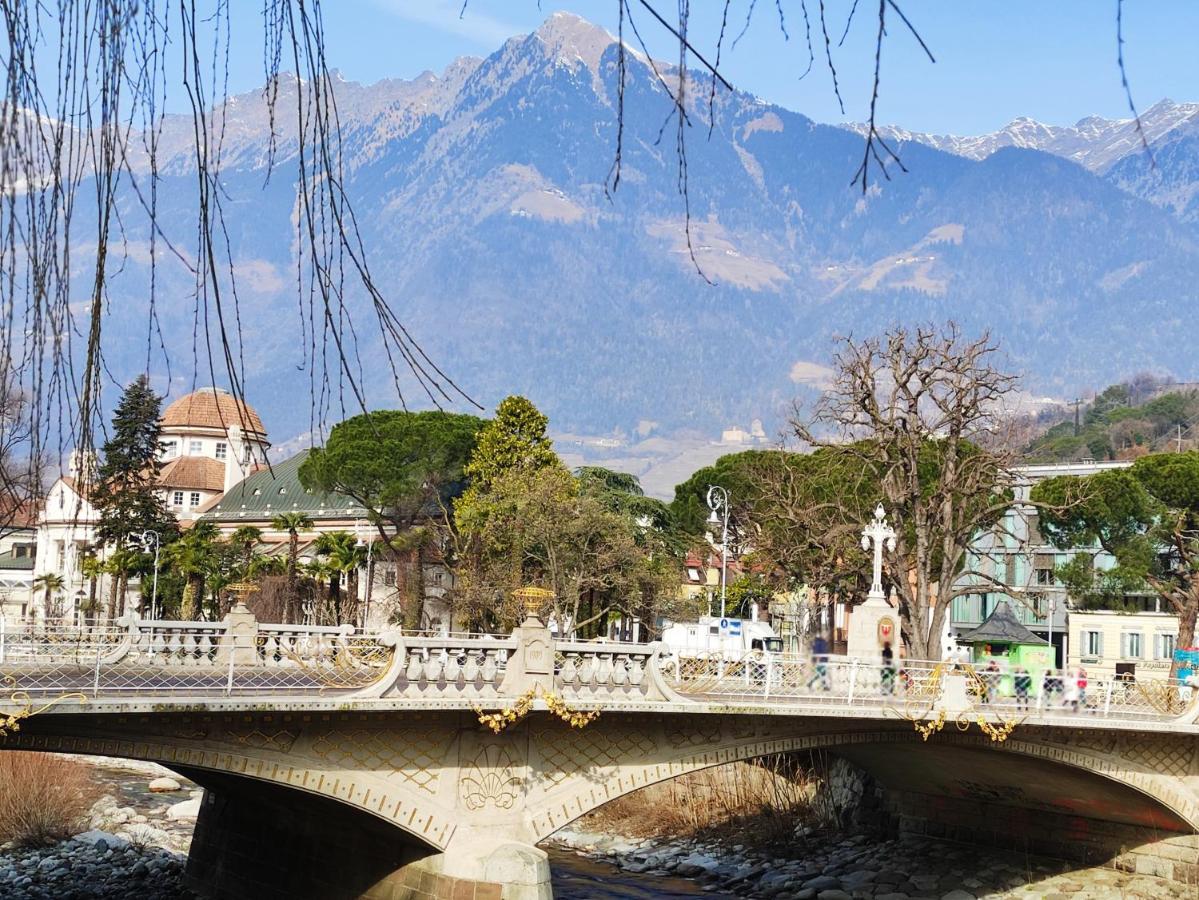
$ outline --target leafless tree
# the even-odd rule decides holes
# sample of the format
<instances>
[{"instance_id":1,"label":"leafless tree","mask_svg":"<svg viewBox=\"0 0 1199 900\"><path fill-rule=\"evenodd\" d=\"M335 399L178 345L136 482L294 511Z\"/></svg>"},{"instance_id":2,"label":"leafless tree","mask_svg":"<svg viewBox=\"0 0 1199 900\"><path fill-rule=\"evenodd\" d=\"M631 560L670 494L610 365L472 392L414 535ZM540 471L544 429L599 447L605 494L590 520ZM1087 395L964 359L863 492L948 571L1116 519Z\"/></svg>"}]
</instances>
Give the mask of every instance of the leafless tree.
<instances>
[{"instance_id":1,"label":"leafless tree","mask_svg":"<svg viewBox=\"0 0 1199 900\"><path fill-rule=\"evenodd\" d=\"M897 594L904 641L915 658L936 658L953 596L979 589L962 581L968 548L977 533L994 525L1012 504L1014 454L994 440L1003 428L1004 399L1015 387L1015 379L997 363L998 348L987 334L971 340L952 323L944 327L894 328L881 338L845 339L835 362L836 378L809 421L795 420L795 434L812 445L835 448L877 476L878 494L898 534L895 551L888 556L892 583ZM981 571L972 577L994 580Z\"/></svg>"},{"instance_id":2,"label":"leafless tree","mask_svg":"<svg viewBox=\"0 0 1199 900\"><path fill-rule=\"evenodd\" d=\"M34 500L40 488L39 474L29 457L31 446L31 430L28 401L16 379L6 370L0 377L0 536L28 524L32 516Z\"/></svg>"}]
</instances>

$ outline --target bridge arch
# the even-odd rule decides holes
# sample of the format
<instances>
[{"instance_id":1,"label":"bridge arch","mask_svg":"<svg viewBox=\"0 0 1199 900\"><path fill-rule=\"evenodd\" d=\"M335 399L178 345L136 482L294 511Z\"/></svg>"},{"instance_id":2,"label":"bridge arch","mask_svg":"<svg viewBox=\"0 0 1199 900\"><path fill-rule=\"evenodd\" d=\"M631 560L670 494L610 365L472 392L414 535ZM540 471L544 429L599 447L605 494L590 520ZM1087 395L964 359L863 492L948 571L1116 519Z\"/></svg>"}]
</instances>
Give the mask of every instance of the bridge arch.
<instances>
[{"instance_id":1,"label":"bridge arch","mask_svg":"<svg viewBox=\"0 0 1199 900\"><path fill-rule=\"evenodd\" d=\"M395 775L384 752L360 748L354 769L341 767L346 760L312 752L318 740L309 736L303 747L296 745L304 730L284 716L267 716L265 721L275 726L264 728L262 717L212 715L188 718L173 729L164 728L161 718L152 716L122 716L126 737L93 732L96 726L89 716L37 716L36 725L66 723L66 729L26 728L4 737L0 749L82 754L154 762L182 773L203 786L235 780L266 785L323 798L382 821L404 833L413 845L430 853L446 850L458 827L456 821L413 784ZM353 731L336 736L353 743Z\"/></svg>"},{"instance_id":2,"label":"bridge arch","mask_svg":"<svg viewBox=\"0 0 1199 900\"><path fill-rule=\"evenodd\" d=\"M674 734L680 753L656 754L639 765L590 769L549 792L532 816L538 841L602 804L641 788L721 764L783 753L825 750L849 760L876 778L886 789L977 802L987 802L1069 816L1120 822L1129 826L1179 833L1199 832L1199 803L1194 742L1189 736L1132 734L1127 740L1108 732L1071 731L1056 737L1038 728L1022 736L1019 730L1005 742L993 742L984 735L943 732L923 741L906 722L901 729L879 721L877 727L803 733L735 736L729 728L696 724L689 740L684 729Z\"/></svg>"}]
</instances>

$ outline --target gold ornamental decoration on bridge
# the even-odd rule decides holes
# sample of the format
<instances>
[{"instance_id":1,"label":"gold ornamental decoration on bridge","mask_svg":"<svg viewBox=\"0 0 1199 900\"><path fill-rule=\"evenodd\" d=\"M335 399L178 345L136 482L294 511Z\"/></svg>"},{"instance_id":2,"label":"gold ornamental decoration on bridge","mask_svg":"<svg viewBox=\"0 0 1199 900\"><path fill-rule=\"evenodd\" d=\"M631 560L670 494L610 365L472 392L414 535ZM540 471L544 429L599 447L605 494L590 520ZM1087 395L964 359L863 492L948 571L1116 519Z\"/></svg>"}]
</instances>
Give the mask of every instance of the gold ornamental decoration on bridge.
<instances>
[{"instance_id":1,"label":"gold ornamental decoration on bridge","mask_svg":"<svg viewBox=\"0 0 1199 900\"><path fill-rule=\"evenodd\" d=\"M530 689L516 699L512 706L501 709L494 713L487 713L479 704L471 703L480 724L498 734L525 718L532 709L534 700L540 696L544 701L549 712L571 727L581 729L595 721L601 714L599 710L582 710L572 709L564 698L551 691L545 691L538 685Z\"/></svg>"},{"instance_id":2,"label":"gold ornamental decoration on bridge","mask_svg":"<svg viewBox=\"0 0 1199 900\"><path fill-rule=\"evenodd\" d=\"M4 689L13 691L8 699L8 703L14 705L16 709L7 713L0 712L0 741L19 731L22 720L46 711L60 703L71 703L86 704L89 700L83 692L64 693L50 698L44 697L39 698L39 703L35 704L32 694L24 690L17 690L18 684L15 677L8 675L3 678Z\"/></svg>"},{"instance_id":3,"label":"gold ornamental decoration on bridge","mask_svg":"<svg viewBox=\"0 0 1199 900\"><path fill-rule=\"evenodd\" d=\"M967 678L967 693L972 706L961 710L952 716L958 731L966 732L973 723L994 742L1003 744L1025 717L1011 718L999 717L997 722L990 722L980 707L982 698L987 697L993 688L986 680L987 676L968 663L954 663L943 661L933 668L926 678L910 684L905 693L904 711L893 710L910 722L925 742L933 734L942 730L950 717L945 708L935 709L942 696L943 680L948 673Z\"/></svg>"},{"instance_id":4,"label":"gold ornamental decoration on bridge","mask_svg":"<svg viewBox=\"0 0 1199 900\"><path fill-rule=\"evenodd\" d=\"M260 589L259 585L255 582L242 581L229 584L226 588L227 592L234 597L234 607L240 612L249 610L245 604L246 598L252 593L256 592Z\"/></svg>"},{"instance_id":5,"label":"gold ornamental decoration on bridge","mask_svg":"<svg viewBox=\"0 0 1199 900\"><path fill-rule=\"evenodd\" d=\"M521 603L527 616L538 617L543 609L552 602L555 596L554 592L548 589L534 586L526 586L513 591L513 597Z\"/></svg>"}]
</instances>

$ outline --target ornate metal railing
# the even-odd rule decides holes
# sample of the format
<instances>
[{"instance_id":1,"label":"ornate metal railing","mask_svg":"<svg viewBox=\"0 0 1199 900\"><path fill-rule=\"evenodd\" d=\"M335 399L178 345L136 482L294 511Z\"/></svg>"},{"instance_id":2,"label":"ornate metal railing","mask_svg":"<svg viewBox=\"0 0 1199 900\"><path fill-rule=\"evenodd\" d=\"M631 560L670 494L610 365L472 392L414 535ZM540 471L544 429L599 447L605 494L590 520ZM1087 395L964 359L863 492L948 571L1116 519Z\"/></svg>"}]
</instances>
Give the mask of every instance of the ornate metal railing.
<instances>
[{"instance_id":1,"label":"ornate metal railing","mask_svg":"<svg viewBox=\"0 0 1199 900\"><path fill-rule=\"evenodd\" d=\"M906 660L891 666L839 657L822 660L760 653L693 655L670 654L663 645L553 639L540 623L507 637L475 634L430 635L356 631L353 627L261 624L245 613L220 622L122 620L119 624L96 627L8 628L0 632L0 678L9 689L37 698L77 692L93 699L178 698L263 695L304 696L353 695L359 699L396 698L438 702L505 703L526 695L556 699L579 711L610 703L768 705L829 712L836 708L929 721L943 708L948 690L958 691L972 716L1001 721L1039 721L1063 724L1081 717L1138 722L1194 719L1198 691L1177 681L1092 678L1081 691L1068 672L1035 673L1035 680L943 662Z\"/></svg>"},{"instance_id":2,"label":"ornate metal railing","mask_svg":"<svg viewBox=\"0 0 1199 900\"><path fill-rule=\"evenodd\" d=\"M910 718L920 704L932 708L940 701L947 675L960 675L966 680L965 692L972 710L985 715L1026 720L1055 720L1078 716L1130 720L1169 720L1191 711L1199 699L1199 690L1176 680L1158 679L1137 681L1121 677L1088 679L1082 689L1069 671L1038 672L1018 685L1015 673L944 662L906 660L890 666L835 656L822 661L752 652L738 655L670 656L661 661L666 682L676 693L696 700L745 702L753 700L800 706L869 707L900 710Z\"/></svg>"}]
</instances>

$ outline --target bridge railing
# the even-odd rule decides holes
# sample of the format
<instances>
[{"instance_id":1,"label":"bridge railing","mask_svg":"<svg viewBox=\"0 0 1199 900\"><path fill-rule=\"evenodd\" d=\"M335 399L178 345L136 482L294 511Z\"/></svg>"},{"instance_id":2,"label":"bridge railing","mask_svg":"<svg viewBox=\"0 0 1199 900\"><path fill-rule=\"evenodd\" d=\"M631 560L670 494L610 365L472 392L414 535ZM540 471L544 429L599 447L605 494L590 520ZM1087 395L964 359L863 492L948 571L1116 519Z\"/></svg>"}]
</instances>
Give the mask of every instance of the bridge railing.
<instances>
[{"instance_id":1,"label":"bridge railing","mask_svg":"<svg viewBox=\"0 0 1199 900\"><path fill-rule=\"evenodd\" d=\"M555 687L565 698L582 701L593 699L665 699L657 689L656 680L659 675L661 645L611 642L555 641Z\"/></svg>"},{"instance_id":2,"label":"bridge railing","mask_svg":"<svg viewBox=\"0 0 1199 900\"><path fill-rule=\"evenodd\" d=\"M7 633L0 664L0 675L7 690L35 698L65 693L83 693L90 697L187 696L205 697L238 694L320 694L361 690L381 678L390 667L395 647L384 643L378 634L356 633L352 626L315 626L266 624L225 621L142 620L129 618L116 625L97 628L39 628Z\"/></svg>"},{"instance_id":3,"label":"bridge railing","mask_svg":"<svg viewBox=\"0 0 1199 900\"><path fill-rule=\"evenodd\" d=\"M890 666L853 659L831 657L824 661L751 652L739 655L719 654L689 657L670 656L662 660L662 673L668 685L680 695L707 700L767 701L773 704L890 708L910 718L924 716L941 702L950 675L965 679L964 692L972 712L1006 718L1057 718L1079 716L1129 720L1165 720L1182 715L1199 700L1199 691L1176 680L1159 679L1138 681L1122 677L1088 679L1081 689L1068 671L1051 671L1018 686L1013 671L993 671L943 662L905 660Z\"/></svg>"},{"instance_id":4,"label":"bridge railing","mask_svg":"<svg viewBox=\"0 0 1199 900\"><path fill-rule=\"evenodd\" d=\"M395 645L395 657L392 664L394 676L389 679L387 696L458 698L483 700L500 696L509 663L518 646L516 639L494 636L473 634L473 635L417 637L397 634L391 638Z\"/></svg>"},{"instance_id":5,"label":"bridge railing","mask_svg":"<svg viewBox=\"0 0 1199 900\"><path fill-rule=\"evenodd\" d=\"M92 626L58 625L26 625L15 628L9 625L0 616L0 666L6 663L14 664L33 659L55 656L67 659L81 654L90 655L97 647L115 649L126 640L128 632L126 627L114 624Z\"/></svg>"}]
</instances>

